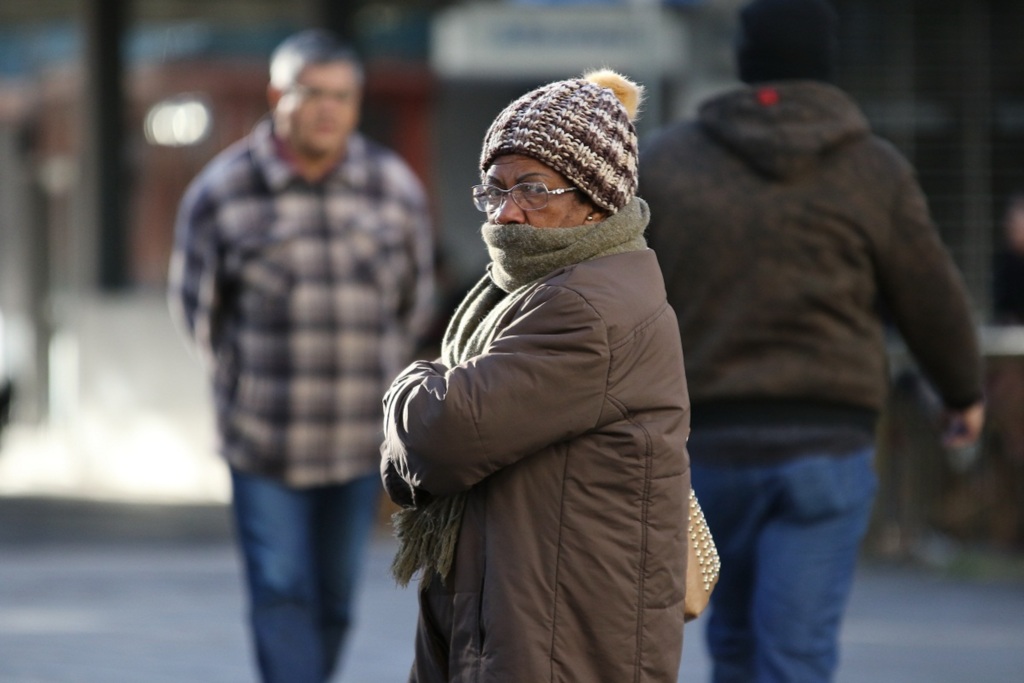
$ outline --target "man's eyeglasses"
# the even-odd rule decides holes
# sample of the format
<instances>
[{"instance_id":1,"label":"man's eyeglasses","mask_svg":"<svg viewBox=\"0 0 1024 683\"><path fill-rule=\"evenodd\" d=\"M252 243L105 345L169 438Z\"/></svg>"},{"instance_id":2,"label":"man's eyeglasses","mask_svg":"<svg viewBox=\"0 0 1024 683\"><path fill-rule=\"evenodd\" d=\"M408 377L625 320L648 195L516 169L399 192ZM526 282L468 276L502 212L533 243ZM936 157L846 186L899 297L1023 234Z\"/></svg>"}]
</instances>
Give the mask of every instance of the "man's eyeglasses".
<instances>
[{"instance_id":1,"label":"man's eyeglasses","mask_svg":"<svg viewBox=\"0 0 1024 683\"><path fill-rule=\"evenodd\" d=\"M330 90L309 86L299 83L295 83L287 89L287 92L294 94L303 101L312 101L316 102L327 100L338 103L346 103L354 98L355 93L348 90Z\"/></svg>"},{"instance_id":2,"label":"man's eyeglasses","mask_svg":"<svg viewBox=\"0 0 1024 683\"><path fill-rule=\"evenodd\" d=\"M473 203L478 210L489 214L499 211L507 196L510 196L514 203L524 211L538 210L547 207L550 195L560 195L564 193L576 191L578 188L573 187L550 189L542 182L524 182L516 185L506 190L487 184L473 185L472 190Z\"/></svg>"}]
</instances>

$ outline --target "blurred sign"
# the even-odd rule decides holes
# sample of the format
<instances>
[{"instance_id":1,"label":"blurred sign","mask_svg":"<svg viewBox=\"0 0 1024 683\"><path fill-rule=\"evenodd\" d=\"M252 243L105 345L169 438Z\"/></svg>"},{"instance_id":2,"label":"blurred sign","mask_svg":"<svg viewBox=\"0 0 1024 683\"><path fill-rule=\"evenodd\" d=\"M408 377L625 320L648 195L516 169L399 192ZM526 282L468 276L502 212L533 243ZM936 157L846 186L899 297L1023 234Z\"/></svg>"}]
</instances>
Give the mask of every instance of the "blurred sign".
<instances>
[{"instance_id":1,"label":"blurred sign","mask_svg":"<svg viewBox=\"0 0 1024 683\"><path fill-rule=\"evenodd\" d=\"M583 6L565 7L489 3L453 7L436 15L432 26L431 63L436 72L444 77L479 78L565 78L593 68L606 67L628 73L678 73L686 68L688 60L687 32L681 17L655 6Z\"/></svg>"}]
</instances>

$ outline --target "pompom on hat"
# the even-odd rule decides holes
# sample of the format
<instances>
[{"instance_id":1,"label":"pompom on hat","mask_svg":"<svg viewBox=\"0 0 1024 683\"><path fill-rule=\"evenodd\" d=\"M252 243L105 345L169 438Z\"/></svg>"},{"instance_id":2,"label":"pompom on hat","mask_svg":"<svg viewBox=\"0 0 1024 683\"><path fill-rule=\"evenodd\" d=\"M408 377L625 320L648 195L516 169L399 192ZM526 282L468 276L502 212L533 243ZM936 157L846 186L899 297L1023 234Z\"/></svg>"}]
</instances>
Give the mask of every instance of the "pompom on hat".
<instances>
[{"instance_id":1,"label":"pompom on hat","mask_svg":"<svg viewBox=\"0 0 1024 683\"><path fill-rule=\"evenodd\" d=\"M479 167L484 174L497 157L508 154L520 154L536 159L558 171L602 208L615 213L633 199L638 183L638 149L636 132L633 123L643 98L643 87L608 68L588 73L580 78L554 82L540 87L515 100L498 115L485 135Z\"/></svg>"}]
</instances>

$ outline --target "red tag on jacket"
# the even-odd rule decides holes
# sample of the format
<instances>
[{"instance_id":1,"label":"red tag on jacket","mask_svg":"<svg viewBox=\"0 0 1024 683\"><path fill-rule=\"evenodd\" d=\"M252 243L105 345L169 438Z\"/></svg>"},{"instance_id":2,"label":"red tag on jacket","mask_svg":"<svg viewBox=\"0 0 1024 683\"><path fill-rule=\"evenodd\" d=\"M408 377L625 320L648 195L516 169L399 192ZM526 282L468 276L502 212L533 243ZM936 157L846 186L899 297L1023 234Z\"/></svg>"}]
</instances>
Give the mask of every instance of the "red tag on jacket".
<instances>
[{"instance_id":1,"label":"red tag on jacket","mask_svg":"<svg viewBox=\"0 0 1024 683\"><path fill-rule=\"evenodd\" d=\"M756 91L755 96L757 100L762 106L769 107L778 104L780 98L778 92L773 88L761 88Z\"/></svg>"}]
</instances>

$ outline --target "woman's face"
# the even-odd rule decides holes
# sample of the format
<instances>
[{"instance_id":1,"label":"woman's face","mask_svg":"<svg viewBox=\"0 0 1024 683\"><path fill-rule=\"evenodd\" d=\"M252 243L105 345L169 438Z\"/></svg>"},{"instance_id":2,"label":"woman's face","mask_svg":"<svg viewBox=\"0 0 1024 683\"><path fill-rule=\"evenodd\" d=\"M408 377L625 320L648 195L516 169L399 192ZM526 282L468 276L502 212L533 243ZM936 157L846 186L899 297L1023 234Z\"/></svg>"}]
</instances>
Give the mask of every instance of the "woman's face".
<instances>
[{"instance_id":1,"label":"woman's face","mask_svg":"<svg viewBox=\"0 0 1024 683\"><path fill-rule=\"evenodd\" d=\"M547 204L544 208L527 211L518 206L508 194L497 212L487 214L490 221L500 224L528 224L538 228L554 228L569 227L598 222L606 217L606 213L594 206L585 194L578 190L556 195L549 195ZM541 182L550 190L573 187L571 183L561 174L538 160L518 154L498 156L487 170L483 183L505 190L523 182Z\"/></svg>"}]
</instances>

